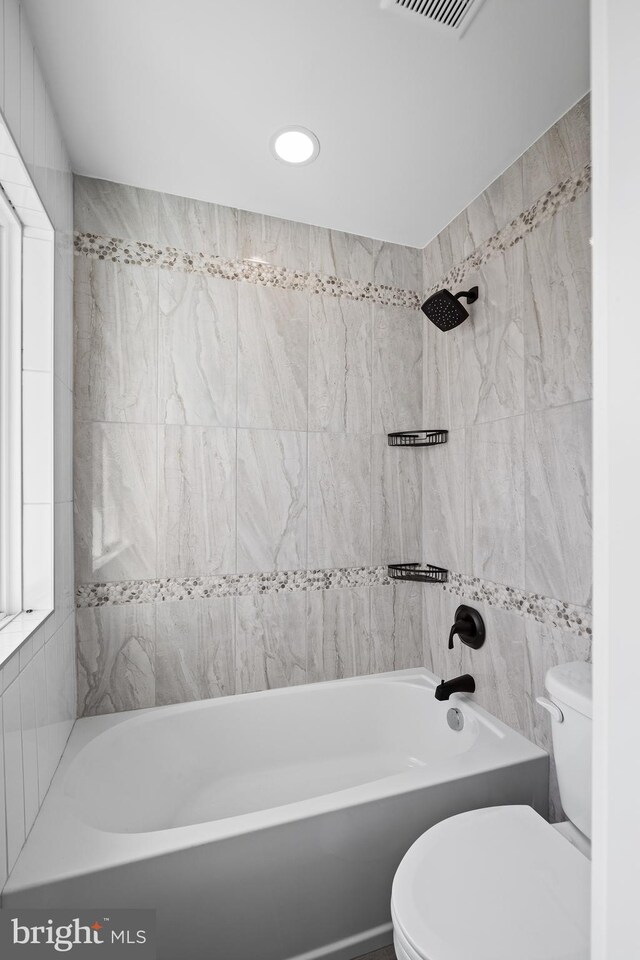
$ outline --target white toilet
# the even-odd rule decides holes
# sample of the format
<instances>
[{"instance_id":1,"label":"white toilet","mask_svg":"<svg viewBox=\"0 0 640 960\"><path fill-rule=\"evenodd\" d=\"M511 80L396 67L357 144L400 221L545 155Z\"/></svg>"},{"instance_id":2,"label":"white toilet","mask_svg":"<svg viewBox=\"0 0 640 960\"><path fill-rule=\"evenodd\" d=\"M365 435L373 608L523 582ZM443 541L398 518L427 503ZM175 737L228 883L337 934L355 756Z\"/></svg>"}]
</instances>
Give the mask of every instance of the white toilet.
<instances>
[{"instance_id":1,"label":"white toilet","mask_svg":"<svg viewBox=\"0 0 640 960\"><path fill-rule=\"evenodd\" d=\"M552 668L546 675L546 689L551 699L539 698L538 703L551 713L554 750L563 807L570 821L551 826L530 807L514 805L481 809L452 817L431 828L412 845L396 872L392 893L394 944L398 960L588 960L589 950L591 774L591 664L571 663Z\"/></svg>"}]
</instances>

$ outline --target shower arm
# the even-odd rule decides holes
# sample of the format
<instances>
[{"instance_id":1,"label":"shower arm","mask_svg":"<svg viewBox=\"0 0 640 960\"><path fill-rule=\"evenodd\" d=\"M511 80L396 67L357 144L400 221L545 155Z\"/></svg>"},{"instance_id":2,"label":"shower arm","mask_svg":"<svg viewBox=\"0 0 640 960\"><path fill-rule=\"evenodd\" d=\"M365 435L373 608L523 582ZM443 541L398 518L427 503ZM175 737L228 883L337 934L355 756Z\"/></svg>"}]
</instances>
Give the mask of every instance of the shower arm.
<instances>
[{"instance_id":1,"label":"shower arm","mask_svg":"<svg viewBox=\"0 0 640 960\"><path fill-rule=\"evenodd\" d=\"M478 298L479 292L478 286L474 286L467 291L462 291L454 295L455 299L465 298L467 303L470 304L476 302Z\"/></svg>"}]
</instances>

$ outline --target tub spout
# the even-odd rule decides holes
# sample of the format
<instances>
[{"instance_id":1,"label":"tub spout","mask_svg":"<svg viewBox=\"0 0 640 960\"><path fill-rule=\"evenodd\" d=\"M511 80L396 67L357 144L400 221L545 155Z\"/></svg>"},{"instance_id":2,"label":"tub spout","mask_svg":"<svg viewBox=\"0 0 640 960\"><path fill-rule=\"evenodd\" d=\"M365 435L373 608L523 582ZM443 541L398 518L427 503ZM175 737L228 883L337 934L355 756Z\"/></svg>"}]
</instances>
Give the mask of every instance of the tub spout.
<instances>
[{"instance_id":1,"label":"tub spout","mask_svg":"<svg viewBox=\"0 0 640 960\"><path fill-rule=\"evenodd\" d=\"M473 676L466 674L461 676L447 681L443 681L436 687L435 694L436 699L440 701L446 701L454 693L471 693L475 692L475 682Z\"/></svg>"}]
</instances>

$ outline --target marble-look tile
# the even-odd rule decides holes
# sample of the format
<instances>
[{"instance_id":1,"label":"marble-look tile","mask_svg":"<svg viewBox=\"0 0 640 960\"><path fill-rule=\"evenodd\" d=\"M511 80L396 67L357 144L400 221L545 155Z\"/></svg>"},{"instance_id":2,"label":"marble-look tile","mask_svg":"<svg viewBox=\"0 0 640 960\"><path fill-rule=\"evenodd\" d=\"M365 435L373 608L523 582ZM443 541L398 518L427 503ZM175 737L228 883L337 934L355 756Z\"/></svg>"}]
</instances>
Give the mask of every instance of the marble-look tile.
<instances>
[{"instance_id":1,"label":"marble-look tile","mask_svg":"<svg viewBox=\"0 0 640 960\"><path fill-rule=\"evenodd\" d=\"M447 679L467 673L471 674L476 682L476 691L473 697L482 707L514 729L526 733L526 720L524 678L524 643L525 619L519 614L496 608L477 600L454 595L438 589L425 588L423 592L423 628L426 665L440 678ZM455 637L453 650L448 650L448 636L455 619L456 609L462 604L468 604L479 611L485 623L487 634L485 644L478 651L468 647Z\"/></svg>"},{"instance_id":2,"label":"marble-look tile","mask_svg":"<svg viewBox=\"0 0 640 960\"><path fill-rule=\"evenodd\" d=\"M299 272L308 271L309 255L309 226L303 223L285 220L243 210L238 210L239 258L269 263Z\"/></svg>"},{"instance_id":3,"label":"marble-look tile","mask_svg":"<svg viewBox=\"0 0 640 960\"><path fill-rule=\"evenodd\" d=\"M370 508L371 500L371 437L310 433L309 438L309 528L308 563L310 568L323 568L369 564L371 549Z\"/></svg>"},{"instance_id":4,"label":"marble-look tile","mask_svg":"<svg viewBox=\"0 0 640 960\"><path fill-rule=\"evenodd\" d=\"M152 578L156 575L157 430L156 426L107 423L78 423L76 427L74 459L75 515L75 548L76 578L78 582L104 581L137 578Z\"/></svg>"},{"instance_id":5,"label":"marble-look tile","mask_svg":"<svg viewBox=\"0 0 640 960\"><path fill-rule=\"evenodd\" d=\"M517 415L524 412L524 343L522 319L523 250L521 245L502 253L487 263L465 282L465 290L474 285L479 285L479 300L469 307L470 316L463 324L445 334L448 339L449 384L451 403L451 428Z\"/></svg>"},{"instance_id":6,"label":"marble-look tile","mask_svg":"<svg viewBox=\"0 0 640 960\"><path fill-rule=\"evenodd\" d=\"M237 211L233 208L169 194L159 194L159 244L189 251L211 254L227 258L235 258L238 254L238 234Z\"/></svg>"},{"instance_id":7,"label":"marble-look tile","mask_svg":"<svg viewBox=\"0 0 640 960\"><path fill-rule=\"evenodd\" d=\"M373 260L376 243L373 239L315 226L310 227L309 255L309 270L312 272L356 280L366 284L373 281Z\"/></svg>"},{"instance_id":8,"label":"marble-look tile","mask_svg":"<svg viewBox=\"0 0 640 960\"><path fill-rule=\"evenodd\" d=\"M238 427L289 430L307 430L308 338L309 297L302 293L266 288L242 283L238 290L239 343L238 356Z\"/></svg>"},{"instance_id":9,"label":"marble-look tile","mask_svg":"<svg viewBox=\"0 0 640 960\"><path fill-rule=\"evenodd\" d=\"M591 554L592 530L591 434L592 416L591 401L586 401L532 414L526 418L526 590L582 605L590 605L592 590L592 573Z\"/></svg>"},{"instance_id":10,"label":"marble-look tile","mask_svg":"<svg viewBox=\"0 0 640 960\"><path fill-rule=\"evenodd\" d=\"M470 220L474 225L474 236L480 236L479 228L475 225L478 221L480 215L476 208L482 208L488 226L492 221L495 225L491 232L496 232L509 224L525 209L523 179L523 158L520 157L486 188L484 192L471 206L475 208L470 214ZM488 235L482 239L487 239Z\"/></svg>"},{"instance_id":11,"label":"marble-look tile","mask_svg":"<svg viewBox=\"0 0 640 960\"><path fill-rule=\"evenodd\" d=\"M370 628L369 587L309 592L307 595L307 625L308 681L324 681L368 674L372 672L372 648Z\"/></svg>"},{"instance_id":12,"label":"marble-look tile","mask_svg":"<svg viewBox=\"0 0 640 960\"><path fill-rule=\"evenodd\" d=\"M450 237L449 228L447 227L433 239L423 248L423 285L422 289L426 291L436 284L454 267L455 263Z\"/></svg>"},{"instance_id":13,"label":"marble-look tile","mask_svg":"<svg viewBox=\"0 0 640 960\"><path fill-rule=\"evenodd\" d=\"M525 580L524 533L525 482L524 473L524 417L517 417L480 425L467 430L465 511L466 515L466 568L471 575L523 588Z\"/></svg>"},{"instance_id":14,"label":"marble-look tile","mask_svg":"<svg viewBox=\"0 0 640 960\"><path fill-rule=\"evenodd\" d=\"M374 246L374 257L373 280L376 285L384 285L422 292L422 249L404 246L387 242L381 242Z\"/></svg>"},{"instance_id":15,"label":"marble-look tile","mask_svg":"<svg viewBox=\"0 0 640 960\"><path fill-rule=\"evenodd\" d=\"M238 598L236 602L236 693L244 693L292 685L306 682L306 596L303 592Z\"/></svg>"},{"instance_id":16,"label":"marble-look tile","mask_svg":"<svg viewBox=\"0 0 640 960\"><path fill-rule=\"evenodd\" d=\"M422 558L421 513L422 503L421 478L423 459L431 452L418 449L389 447L386 436L379 435L372 437L372 492L371 496L372 564L379 565L395 562L413 562Z\"/></svg>"},{"instance_id":17,"label":"marble-look tile","mask_svg":"<svg viewBox=\"0 0 640 960\"><path fill-rule=\"evenodd\" d=\"M236 426L237 364L237 285L225 280L161 270L159 300L158 374L158 422L214 426Z\"/></svg>"},{"instance_id":18,"label":"marble-look tile","mask_svg":"<svg viewBox=\"0 0 640 960\"><path fill-rule=\"evenodd\" d=\"M307 434L289 431L238 430L238 463L237 503L238 545L237 568L239 573L258 571L289 570L306 567L307 553Z\"/></svg>"},{"instance_id":19,"label":"marble-look tile","mask_svg":"<svg viewBox=\"0 0 640 960\"><path fill-rule=\"evenodd\" d=\"M451 423L448 356L448 332L441 331L424 316L423 329L423 379L422 426L426 429L448 429Z\"/></svg>"},{"instance_id":20,"label":"marble-look tile","mask_svg":"<svg viewBox=\"0 0 640 960\"><path fill-rule=\"evenodd\" d=\"M78 257L76 264L75 281L75 412L77 419L144 423L155 422L157 402L158 271Z\"/></svg>"},{"instance_id":21,"label":"marble-look tile","mask_svg":"<svg viewBox=\"0 0 640 960\"><path fill-rule=\"evenodd\" d=\"M131 239L154 243L158 242L158 216L159 194L155 192L121 184L74 175L74 228L79 231L126 239Z\"/></svg>"},{"instance_id":22,"label":"marble-look tile","mask_svg":"<svg viewBox=\"0 0 640 960\"><path fill-rule=\"evenodd\" d=\"M236 572L236 431L230 428L210 428L186 426L167 426L160 429L159 440L158 527L158 577L186 576Z\"/></svg>"},{"instance_id":23,"label":"marble-look tile","mask_svg":"<svg viewBox=\"0 0 640 960\"><path fill-rule=\"evenodd\" d=\"M368 303L330 297L312 297L310 303L309 379L309 430L352 433L368 433L371 428L371 382L372 308Z\"/></svg>"},{"instance_id":24,"label":"marble-look tile","mask_svg":"<svg viewBox=\"0 0 640 960\"><path fill-rule=\"evenodd\" d=\"M422 594L425 585L414 583L405 583L386 586L377 585L370 587L371 611L371 632L373 652L372 673L384 672L421 666L423 662L422 627Z\"/></svg>"},{"instance_id":25,"label":"marble-look tile","mask_svg":"<svg viewBox=\"0 0 640 960\"><path fill-rule=\"evenodd\" d=\"M422 428L422 383L423 327L424 315L420 311L375 305L374 310L373 374L372 406L373 432L386 434L390 432Z\"/></svg>"},{"instance_id":26,"label":"marble-look tile","mask_svg":"<svg viewBox=\"0 0 640 960\"><path fill-rule=\"evenodd\" d=\"M490 237L503 228L524 210L523 195L523 176L522 157L512 164L453 220L448 229L452 252L453 264L458 263L470 254Z\"/></svg>"},{"instance_id":27,"label":"marble-look tile","mask_svg":"<svg viewBox=\"0 0 640 960\"><path fill-rule=\"evenodd\" d=\"M586 194L561 210L549 221L541 225L525 238L524 327L528 410L537 410L591 398L592 389L591 366L591 296L590 197Z\"/></svg>"},{"instance_id":28,"label":"marble-look tile","mask_svg":"<svg viewBox=\"0 0 640 960\"><path fill-rule=\"evenodd\" d=\"M77 610L76 616L78 671L78 716L87 716L153 706L155 702L155 606L140 604Z\"/></svg>"},{"instance_id":29,"label":"marble-look tile","mask_svg":"<svg viewBox=\"0 0 640 960\"><path fill-rule=\"evenodd\" d=\"M156 610L156 644L155 648L156 704L160 705L204 699L235 693L235 600L230 598L158 603Z\"/></svg>"},{"instance_id":30,"label":"marble-look tile","mask_svg":"<svg viewBox=\"0 0 640 960\"><path fill-rule=\"evenodd\" d=\"M525 683L524 679L525 641L525 619L517 614L483 604L471 604L478 609L485 623L487 638L484 645L477 651L465 645L456 637L454 643L453 659L459 664L459 672L451 675L472 674L476 683L476 692L471 698L489 712L512 728L526 735ZM456 620L454 608L451 624Z\"/></svg>"},{"instance_id":31,"label":"marble-look tile","mask_svg":"<svg viewBox=\"0 0 640 960\"><path fill-rule=\"evenodd\" d=\"M454 571L465 572L466 566L465 543L466 524L465 511L465 477L466 465L465 430L456 430L449 433L447 443L422 451L422 560Z\"/></svg>"},{"instance_id":32,"label":"marble-look tile","mask_svg":"<svg viewBox=\"0 0 640 960\"><path fill-rule=\"evenodd\" d=\"M524 186L523 209L527 208L543 194L590 160L590 95L586 95L539 139L523 156L523 180Z\"/></svg>"},{"instance_id":33,"label":"marble-look tile","mask_svg":"<svg viewBox=\"0 0 640 960\"><path fill-rule=\"evenodd\" d=\"M550 816L552 822L558 822L564 819L559 795L555 765L553 761L552 722L548 713L536 703L536 697L548 695L545 689L545 677L548 669L561 663L576 661L587 661L591 659L591 638L579 637L572 633L527 619L525 623L526 638L525 657L525 688L526 736L551 754L550 789Z\"/></svg>"},{"instance_id":34,"label":"marble-look tile","mask_svg":"<svg viewBox=\"0 0 640 960\"><path fill-rule=\"evenodd\" d=\"M456 652L448 650L448 637L451 627L455 620L455 611L462 601L459 597L447 593L433 585L424 585L422 592L422 649L424 665L440 679L445 679L458 675L459 659Z\"/></svg>"}]
</instances>

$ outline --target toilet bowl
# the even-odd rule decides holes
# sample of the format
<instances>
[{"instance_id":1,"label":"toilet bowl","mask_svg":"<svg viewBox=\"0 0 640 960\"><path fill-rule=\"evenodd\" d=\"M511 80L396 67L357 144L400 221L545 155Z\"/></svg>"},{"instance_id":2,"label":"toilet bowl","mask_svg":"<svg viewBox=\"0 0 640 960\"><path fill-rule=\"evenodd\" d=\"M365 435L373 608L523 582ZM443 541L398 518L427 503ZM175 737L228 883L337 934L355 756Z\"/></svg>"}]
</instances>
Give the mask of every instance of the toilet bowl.
<instances>
[{"instance_id":1,"label":"toilet bowl","mask_svg":"<svg viewBox=\"0 0 640 960\"><path fill-rule=\"evenodd\" d=\"M552 730L562 803L569 820L552 826L528 806L506 806L486 808L454 816L434 826L415 842L402 860L394 878L391 907L397 960L589 960L590 860L590 779L591 665L580 663L551 668L545 680L550 699L539 698L552 717Z\"/></svg>"}]
</instances>

